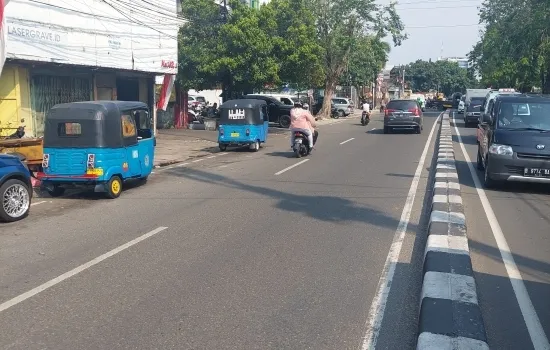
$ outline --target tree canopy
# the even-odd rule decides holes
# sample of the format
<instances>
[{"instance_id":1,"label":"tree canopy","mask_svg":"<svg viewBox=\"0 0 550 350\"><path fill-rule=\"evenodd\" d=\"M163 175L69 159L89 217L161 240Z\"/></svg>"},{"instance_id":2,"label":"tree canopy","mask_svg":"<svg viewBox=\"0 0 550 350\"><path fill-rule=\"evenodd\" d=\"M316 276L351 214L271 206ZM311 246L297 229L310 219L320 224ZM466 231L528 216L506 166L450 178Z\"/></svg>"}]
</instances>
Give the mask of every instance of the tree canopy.
<instances>
[{"instance_id":1,"label":"tree canopy","mask_svg":"<svg viewBox=\"0 0 550 350\"><path fill-rule=\"evenodd\" d=\"M421 91L426 92L432 90L436 90L449 95L455 92L463 91L467 88L473 87L476 83L471 77L466 69L459 67L458 63L443 60L434 62L430 61L417 60L417 61L409 64L403 67L394 67L390 73L391 77L398 77L401 73L401 69L405 69L405 82L410 89L414 91Z\"/></svg>"},{"instance_id":2,"label":"tree canopy","mask_svg":"<svg viewBox=\"0 0 550 350\"><path fill-rule=\"evenodd\" d=\"M402 33L403 27L393 5L383 6L375 4L373 0L273 0L259 9L253 9L236 0L229 0L230 11L226 14L223 8L211 0L182 0L183 15L187 20L179 32L179 84L186 89L204 89L222 85L229 87L233 95L262 89L266 85L279 85L284 82L298 89L324 87L326 96L332 97L337 84L348 83L357 86L365 85L371 82L386 63L390 47L383 39L389 35L397 46L407 37Z\"/></svg>"},{"instance_id":3,"label":"tree canopy","mask_svg":"<svg viewBox=\"0 0 550 350\"><path fill-rule=\"evenodd\" d=\"M482 84L496 88L505 88L512 87L527 92L535 88L541 88L544 93L550 93L550 5L549 1L529 0L485 0L480 11L480 23L484 25L481 40L477 43L469 54L469 58L478 74L480 73Z\"/></svg>"}]
</instances>

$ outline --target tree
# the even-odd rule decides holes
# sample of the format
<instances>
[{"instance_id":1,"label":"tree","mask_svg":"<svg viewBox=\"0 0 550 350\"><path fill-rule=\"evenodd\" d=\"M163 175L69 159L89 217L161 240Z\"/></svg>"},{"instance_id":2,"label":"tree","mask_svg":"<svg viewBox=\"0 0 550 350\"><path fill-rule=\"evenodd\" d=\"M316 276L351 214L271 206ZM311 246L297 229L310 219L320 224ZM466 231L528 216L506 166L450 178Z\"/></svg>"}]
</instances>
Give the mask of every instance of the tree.
<instances>
[{"instance_id":1,"label":"tree","mask_svg":"<svg viewBox=\"0 0 550 350\"><path fill-rule=\"evenodd\" d=\"M542 88L543 93L550 93L550 5L547 1L531 0L485 0L480 11L480 23L485 25L481 39L473 48L469 55L470 60L473 64L476 71L481 75L483 84L494 87L513 87L523 91L530 91L535 87Z\"/></svg>"},{"instance_id":2,"label":"tree","mask_svg":"<svg viewBox=\"0 0 550 350\"><path fill-rule=\"evenodd\" d=\"M403 25L395 9L394 3L388 6L377 5L373 0L310 0L310 8L314 15L317 26L317 40L323 49L324 57L323 63L324 67L324 101L320 113L321 118L329 115L332 97L336 87L347 67L352 51L357 47L364 36L369 35L374 36L380 39L391 34L395 46L399 45L407 37L403 33Z\"/></svg>"},{"instance_id":3,"label":"tree","mask_svg":"<svg viewBox=\"0 0 550 350\"><path fill-rule=\"evenodd\" d=\"M375 80L377 75L384 67L387 61L390 50L390 45L386 42L375 36L362 36L357 42L349 57L347 71L340 81L342 85L348 83L357 88L367 85Z\"/></svg>"},{"instance_id":4,"label":"tree","mask_svg":"<svg viewBox=\"0 0 550 350\"><path fill-rule=\"evenodd\" d=\"M405 81L411 90L416 91L422 91L437 90L449 95L455 92L462 91L475 85L475 81L471 79L467 69L461 68L456 62L444 61L438 61L434 62L428 61L418 60L403 67L394 68L396 71L389 74L393 76L398 76L397 70L398 70L405 69Z\"/></svg>"}]
</instances>

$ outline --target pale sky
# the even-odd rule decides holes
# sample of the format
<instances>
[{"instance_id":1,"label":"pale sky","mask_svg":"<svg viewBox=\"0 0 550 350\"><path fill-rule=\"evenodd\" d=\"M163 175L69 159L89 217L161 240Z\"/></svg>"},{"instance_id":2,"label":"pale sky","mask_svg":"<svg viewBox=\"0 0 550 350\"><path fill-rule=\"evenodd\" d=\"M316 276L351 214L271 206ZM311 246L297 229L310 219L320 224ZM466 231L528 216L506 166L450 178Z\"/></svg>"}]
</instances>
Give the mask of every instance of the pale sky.
<instances>
[{"instance_id":1,"label":"pale sky","mask_svg":"<svg viewBox=\"0 0 550 350\"><path fill-rule=\"evenodd\" d=\"M426 60L430 59L435 60L440 56L447 57L453 56L464 57L479 40L479 19L478 12L483 0L400 0L396 7L408 33L409 37L400 47L392 47L389 57L388 65L395 65L406 64L421 59ZM378 3L389 3L389 0L379 0Z\"/></svg>"}]
</instances>

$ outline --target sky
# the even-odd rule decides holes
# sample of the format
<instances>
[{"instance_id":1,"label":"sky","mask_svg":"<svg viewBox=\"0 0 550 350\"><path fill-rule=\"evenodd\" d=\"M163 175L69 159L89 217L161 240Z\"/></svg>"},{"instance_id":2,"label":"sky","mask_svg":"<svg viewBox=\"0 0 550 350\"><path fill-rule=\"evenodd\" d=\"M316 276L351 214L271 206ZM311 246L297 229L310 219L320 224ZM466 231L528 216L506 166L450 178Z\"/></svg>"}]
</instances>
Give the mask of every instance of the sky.
<instances>
[{"instance_id":1,"label":"sky","mask_svg":"<svg viewBox=\"0 0 550 350\"><path fill-rule=\"evenodd\" d=\"M483 0L401 0L397 2L396 8L403 22L409 38L398 47L392 47L389 57L388 66L412 63L418 59L426 60L430 59L435 60L439 57L465 57L479 39L479 19L478 12ZM387 0L380 0L376 3L385 4L390 2Z\"/></svg>"}]
</instances>

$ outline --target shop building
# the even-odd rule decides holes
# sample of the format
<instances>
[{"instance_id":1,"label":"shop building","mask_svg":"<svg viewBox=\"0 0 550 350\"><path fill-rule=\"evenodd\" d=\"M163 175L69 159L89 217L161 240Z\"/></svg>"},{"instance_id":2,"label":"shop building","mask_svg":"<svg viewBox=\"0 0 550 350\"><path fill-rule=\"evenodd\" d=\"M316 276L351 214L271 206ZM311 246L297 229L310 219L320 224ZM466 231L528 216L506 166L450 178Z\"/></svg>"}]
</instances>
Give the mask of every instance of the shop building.
<instances>
[{"instance_id":1,"label":"shop building","mask_svg":"<svg viewBox=\"0 0 550 350\"><path fill-rule=\"evenodd\" d=\"M131 2L116 0L99 1L95 0L32 2L25 0L11 0L5 11L7 36L7 60L0 77L0 136L11 134L17 127L24 125L28 135L42 137L45 113L55 104L91 100L120 100L141 101L150 105L152 116L155 102L155 76L177 73L177 33L181 20L176 16L177 0L135 0Z\"/></svg>"}]
</instances>

